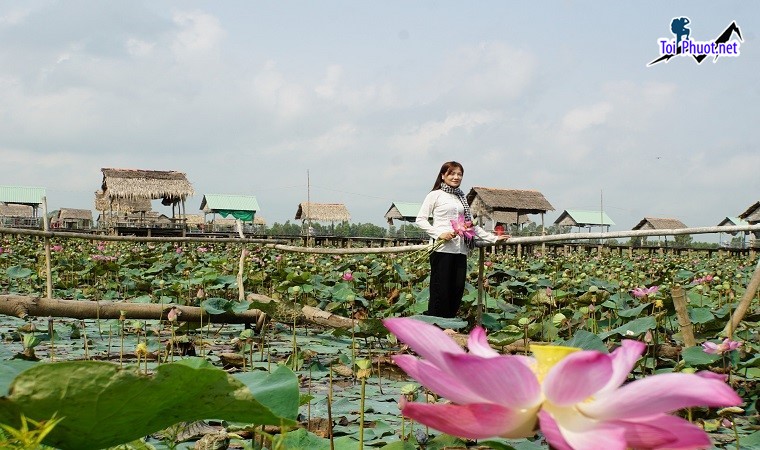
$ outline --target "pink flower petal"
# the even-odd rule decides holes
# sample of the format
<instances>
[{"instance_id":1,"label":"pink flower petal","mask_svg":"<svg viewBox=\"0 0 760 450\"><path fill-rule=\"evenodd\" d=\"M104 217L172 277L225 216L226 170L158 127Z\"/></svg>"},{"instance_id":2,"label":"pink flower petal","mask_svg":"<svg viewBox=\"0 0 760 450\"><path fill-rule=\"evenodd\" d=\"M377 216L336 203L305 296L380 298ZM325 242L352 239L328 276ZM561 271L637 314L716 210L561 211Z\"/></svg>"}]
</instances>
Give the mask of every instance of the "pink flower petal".
<instances>
[{"instance_id":1,"label":"pink flower petal","mask_svg":"<svg viewBox=\"0 0 760 450\"><path fill-rule=\"evenodd\" d=\"M711 446L710 438L703 429L681 418L664 414L634 421L618 421L612 422L625 430L625 437L628 447L634 448L651 449L665 448L670 449L703 449Z\"/></svg>"},{"instance_id":2,"label":"pink flower petal","mask_svg":"<svg viewBox=\"0 0 760 450\"><path fill-rule=\"evenodd\" d=\"M411 377L427 388L438 395L456 403L462 404L473 403L485 403L489 402L489 397L484 397L473 391L463 378L444 371L427 361L421 360L411 355L396 355L392 358L395 363Z\"/></svg>"},{"instance_id":3,"label":"pink flower petal","mask_svg":"<svg viewBox=\"0 0 760 450\"><path fill-rule=\"evenodd\" d=\"M499 353L492 348L488 342L484 329L477 325L471 332L468 338L467 346L471 354L477 355L485 358L499 356Z\"/></svg>"},{"instance_id":4,"label":"pink flower petal","mask_svg":"<svg viewBox=\"0 0 760 450\"><path fill-rule=\"evenodd\" d=\"M601 391L616 389L624 383L635 364L643 353L646 348L645 344L641 342L632 340L623 340L620 347L616 349L609 355L612 362L613 373L609 381Z\"/></svg>"},{"instance_id":5,"label":"pink flower petal","mask_svg":"<svg viewBox=\"0 0 760 450\"><path fill-rule=\"evenodd\" d=\"M485 358L468 354L446 355L449 362L448 366L453 374L457 374L473 392L492 402L512 408L523 408L537 406L542 400L540 385L533 371L520 360L509 355L492 358Z\"/></svg>"},{"instance_id":6,"label":"pink flower petal","mask_svg":"<svg viewBox=\"0 0 760 450\"><path fill-rule=\"evenodd\" d=\"M414 403L405 403L401 414L417 421L422 424L451 435L469 439L481 439L500 436L510 438L519 438L533 436L536 419L536 414L534 410L526 411L514 411L499 405L491 404L473 404L465 405Z\"/></svg>"},{"instance_id":7,"label":"pink flower petal","mask_svg":"<svg viewBox=\"0 0 760 450\"><path fill-rule=\"evenodd\" d=\"M602 449L607 450L627 450L624 432L624 428L608 422L599 422L588 419L568 408L561 408L558 412L559 418L552 415L548 411L542 410L539 414L541 429L548 441L553 447L580 450ZM546 425L546 431L543 430Z\"/></svg>"},{"instance_id":8,"label":"pink flower petal","mask_svg":"<svg viewBox=\"0 0 760 450\"><path fill-rule=\"evenodd\" d=\"M582 402L598 391L608 383L613 374L612 362L610 356L597 351L580 351L569 355L552 367L543 382L544 393L549 401L555 405L564 406Z\"/></svg>"},{"instance_id":9,"label":"pink flower petal","mask_svg":"<svg viewBox=\"0 0 760 450\"><path fill-rule=\"evenodd\" d=\"M718 345L712 342L703 342L702 347L704 352L710 354L717 354L718 352Z\"/></svg>"},{"instance_id":10,"label":"pink flower petal","mask_svg":"<svg viewBox=\"0 0 760 450\"><path fill-rule=\"evenodd\" d=\"M546 410L541 410L538 414L540 429L548 443L556 450L574 450L567 442L562 435L557 423L551 415Z\"/></svg>"},{"instance_id":11,"label":"pink flower petal","mask_svg":"<svg viewBox=\"0 0 760 450\"><path fill-rule=\"evenodd\" d=\"M384 326L419 355L428 360L433 364L440 367L445 367L445 362L443 358L443 353L465 353L463 349L449 336L436 326L428 323L412 319L404 318L390 318L383 321Z\"/></svg>"},{"instance_id":12,"label":"pink flower petal","mask_svg":"<svg viewBox=\"0 0 760 450\"><path fill-rule=\"evenodd\" d=\"M688 407L703 406L730 406L742 404L742 400L731 387L721 380L708 376L679 373L670 373L651 376L632 382L606 395L598 396L595 401L578 404L577 408L587 416L604 420L627 419L665 413Z\"/></svg>"}]
</instances>

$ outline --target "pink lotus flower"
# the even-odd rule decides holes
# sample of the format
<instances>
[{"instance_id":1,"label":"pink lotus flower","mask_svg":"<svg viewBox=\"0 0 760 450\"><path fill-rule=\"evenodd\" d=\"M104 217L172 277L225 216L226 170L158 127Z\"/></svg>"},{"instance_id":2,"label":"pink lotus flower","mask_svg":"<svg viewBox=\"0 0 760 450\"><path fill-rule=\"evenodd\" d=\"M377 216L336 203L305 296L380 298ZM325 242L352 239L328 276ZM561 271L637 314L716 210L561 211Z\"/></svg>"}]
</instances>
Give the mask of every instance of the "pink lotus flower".
<instances>
[{"instance_id":1,"label":"pink lotus flower","mask_svg":"<svg viewBox=\"0 0 760 450\"><path fill-rule=\"evenodd\" d=\"M409 345L422 359L409 355L394 355L394 361L412 377L437 394L449 399L453 404L400 402L403 414L421 423L452 435L474 439L498 436L510 438L531 436L534 432L536 417L549 444L557 450L603 448L623 450L627 448L647 449L660 448L694 449L710 446L709 437L701 428L667 413L692 406L725 406L742 404L742 400L724 381L724 377L710 372L694 374L676 373L653 375L622 386L646 346L639 341L625 340L612 354L553 346L536 346L532 348L535 358L498 354L488 345L483 328L476 327L470 334L467 353L442 331L431 325L410 319L384 320L385 326L403 342Z\"/></svg>"},{"instance_id":2,"label":"pink lotus flower","mask_svg":"<svg viewBox=\"0 0 760 450\"><path fill-rule=\"evenodd\" d=\"M208 250L208 248L202 246L197 248L197 252L202 253L206 253Z\"/></svg>"},{"instance_id":3,"label":"pink lotus flower","mask_svg":"<svg viewBox=\"0 0 760 450\"><path fill-rule=\"evenodd\" d=\"M354 280L354 277L351 271L347 271L342 275L342 279L345 281L349 281L349 282Z\"/></svg>"},{"instance_id":4,"label":"pink lotus flower","mask_svg":"<svg viewBox=\"0 0 760 450\"><path fill-rule=\"evenodd\" d=\"M710 354L718 354L718 355L732 351L738 349L742 344L739 342L730 340L728 337L722 343L718 344L711 342L704 342L702 345L704 352Z\"/></svg>"},{"instance_id":5,"label":"pink lotus flower","mask_svg":"<svg viewBox=\"0 0 760 450\"><path fill-rule=\"evenodd\" d=\"M167 314L167 320L171 322L175 322L179 319L178 318L182 313L182 311L175 307L172 307Z\"/></svg>"},{"instance_id":6,"label":"pink lotus flower","mask_svg":"<svg viewBox=\"0 0 760 450\"><path fill-rule=\"evenodd\" d=\"M704 283L713 281L713 278L715 278L711 275L706 275L706 276L694 279L693 284L702 284Z\"/></svg>"},{"instance_id":7,"label":"pink lotus flower","mask_svg":"<svg viewBox=\"0 0 760 450\"><path fill-rule=\"evenodd\" d=\"M182 254L183 252L182 248L180 247L176 247L175 252L177 254Z\"/></svg>"},{"instance_id":8,"label":"pink lotus flower","mask_svg":"<svg viewBox=\"0 0 760 450\"><path fill-rule=\"evenodd\" d=\"M642 288L638 287L634 289L631 291L632 295L638 298L640 298L651 295L659 291L659 286L655 285L647 288Z\"/></svg>"},{"instance_id":9,"label":"pink lotus flower","mask_svg":"<svg viewBox=\"0 0 760 450\"><path fill-rule=\"evenodd\" d=\"M411 355L395 355L392 360L409 375L438 395L451 400L455 404L432 404L401 401L402 414L421 423L452 435L473 439L501 436L512 438L533 436L541 400L540 385L530 366L532 361L526 357L500 355L488 345L483 328L477 327L471 332L468 343L469 353L465 352L455 341L436 326L424 322L403 318L384 319L384 326L424 359L419 359Z\"/></svg>"},{"instance_id":10,"label":"pink lotus flower","mask_svg":"<svg viewBox=\"0 0 760 450\"><path fill-rule=\"evenodd\" d=\"M451 220L452 227L456 234L462 237L468 241L473 238L476 234L471 221L466 221L464 215L459 215L456 220Z\"/></svg>"},{"instance_id":11,"label":"pink lotus flower","mask_svg":"<svg viewBox=\"0 0 760 450\"><path fill-rule=\"evenodd\" d=\"M55 252L59 252L62 251L63 247L60 245L54 245L51 247L51 251Z\"/></svg>"}]
</instances>

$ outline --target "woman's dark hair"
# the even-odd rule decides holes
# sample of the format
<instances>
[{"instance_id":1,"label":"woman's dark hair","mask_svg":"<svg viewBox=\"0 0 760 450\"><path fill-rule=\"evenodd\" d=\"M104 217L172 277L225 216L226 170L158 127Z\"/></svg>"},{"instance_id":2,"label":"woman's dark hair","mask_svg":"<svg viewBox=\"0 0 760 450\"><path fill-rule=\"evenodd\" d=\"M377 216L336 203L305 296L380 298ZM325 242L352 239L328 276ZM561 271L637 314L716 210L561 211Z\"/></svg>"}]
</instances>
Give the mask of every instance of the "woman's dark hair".
<instances>
[{"instance_id":1,"label":"woman's dark hair","mask_svg":"<svg viewBox=\"0 0 760 450\"><path fill-rule=\"evenodd\" d=\"M463 166L459 162L453 161L448 161L443 164L438 174L435 182L431 191L440 189L440 185L442 181L441 177L451 172L452 170L457 168L461 170L463 176L464 172Z\"/></svg>"}]
</instances>

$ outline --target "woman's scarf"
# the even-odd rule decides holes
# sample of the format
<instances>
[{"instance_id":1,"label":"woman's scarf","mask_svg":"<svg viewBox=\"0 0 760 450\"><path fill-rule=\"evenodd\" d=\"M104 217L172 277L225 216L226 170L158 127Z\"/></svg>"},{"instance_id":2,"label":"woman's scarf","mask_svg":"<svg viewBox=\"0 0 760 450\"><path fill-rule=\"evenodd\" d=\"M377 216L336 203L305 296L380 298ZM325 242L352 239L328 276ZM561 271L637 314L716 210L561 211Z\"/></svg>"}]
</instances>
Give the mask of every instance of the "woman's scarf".
<instances>
[{"instance_id":1,"label":"woman's scarf","mask_svg":"<svg viewBox=\"0 0 760 450\"><path fill-rule=\"evenodd\" d=\"M460 188L453 188L445 183L446 182L441 182L440 187L443 191L458 197L464 208L464 216L466 221L472 221L472 217L470 209L466 198L463 192Z\"/></svg>"}]
</instances>

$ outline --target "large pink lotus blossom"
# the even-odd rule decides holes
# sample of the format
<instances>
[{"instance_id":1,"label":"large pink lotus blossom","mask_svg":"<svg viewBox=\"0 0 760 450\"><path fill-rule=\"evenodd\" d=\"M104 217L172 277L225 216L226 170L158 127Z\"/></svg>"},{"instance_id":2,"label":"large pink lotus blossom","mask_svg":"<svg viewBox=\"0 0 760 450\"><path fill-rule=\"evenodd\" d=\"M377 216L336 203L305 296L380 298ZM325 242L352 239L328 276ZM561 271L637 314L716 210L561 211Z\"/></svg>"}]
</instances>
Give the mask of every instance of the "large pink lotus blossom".
<instances>
[{"instance_id":1,"label":"large pink lotus blossom","mask_svg":"<svg viewBox=\"0 0 760 450\"><path fill-rule=\"evenodd\" d=\"M683 419L667 414L680 409L695 406L725 406L742 404L742 400L724 381L724 377L710 372L694 374L676 373L654 375L623 385L646 346L639 341L625 340L612 354L553 346L533 346L534 358L512 355L500 355L489 346L482 328L476 327L470 334L467 353L441 330L432 325L410 319L397 318L384 321L385 326L423 359L408 355L394 355L394 361L412 377L432 391L452 402L431 404L401 401L402 414L428 426L459 437L477 439L498 436L511 438L532 436L537 417L541 430L552 447L558 450L603 448L611 450L668 448L691 449L709 447L709 436L700 428Z\"/></svg>"},{"instance_id":2,"label":"large pink lotus blossom","mask_svg":"<svg viewBox=\"0 0 760 450\"><path fill-rule=\"evenodd\" d=\"M634 297L640 298L651 295L659 291L659 285L654 286L641 288L641 287L634 288L631 292Z\"/></svg>"},{"instance_id":3,"label":"large pink lotus blossom","mask_svg":"<svg viewBox=\"0 0 760 450\"><path fill-rule=\"evenodd\" d=\"M483 328L477 327L471 332L468 343L469 352L465 352L455 341L436 326L416 320L403 318L393 318L384 320L384 325L423 359L410 355L395 355L392 360L409 375L435 393L453 402L453 404L433 404L401 401L402 414L421 423L452 435L473 439L501 436L512 438L533 436L541 399L540 385L530 366L531 362L528 357L500 355L488 345Z\"/></svg>"},{"instance_id":4,"label":"large pink lotus blossom","mask_svg":"<svg viewBox=\"0 0 760 450\"><path fill-rule=\"evenodd\" d=\"M453 229L456 234L462 237L466 240L470 240L476 235L475 230L471 221L465 220L465 215L459 215L457 219L450 221Z\"/></svg>"},{"instance_id":5,"label":"large pink lotus blossom","mask_svg":"<svg viewBox=\"0 0 760 450\"><path fill-rule=\"evenodd\" d=\"M708 341L703 343L702 346L705 353L714 354L721 354L729 352L738 349L742 345L741 342L734 341L726 337L722 343L718 344Z\"/></svg>"},{"instance_id":6,"label":"large pink lotus blossom","mask_svg":"<svg viewBox=\"0 0 760 450\"><path fill-rule=\"evenodd\" d=\"M342 278L344 281L348 281L349 282L354 280L354 277L352 272L351 271L347 271L343 273Z\"/></svg>"},{"instance_id":7,"label":"large pink lotus blossom","mask_svg":"<svg viewBox=\"0 0 760 450\"><path fill-rule=\"evenodd\" d=\"M62 245L54 245L51 247L51 251L55 252L59 252L63 250L63 249Z\"/></svg>"},{"instance_id":8,"label":"large pink lotus blossom","mask_svg":"<svg viewBox=\"0 0 760 450\"><path fill-rule=\"evenodd\" d=\"M693 279L693 284L699 284L708 283L712 281L713 281L714 277L711 275L706 275L706 276L698 278Z\"/></svg>"}]
</instances>

